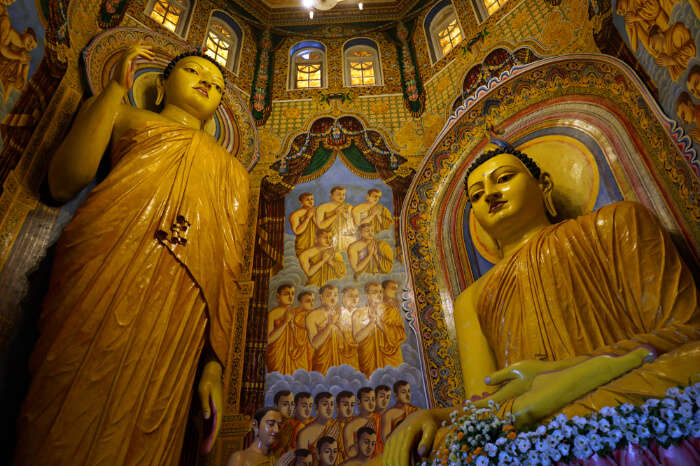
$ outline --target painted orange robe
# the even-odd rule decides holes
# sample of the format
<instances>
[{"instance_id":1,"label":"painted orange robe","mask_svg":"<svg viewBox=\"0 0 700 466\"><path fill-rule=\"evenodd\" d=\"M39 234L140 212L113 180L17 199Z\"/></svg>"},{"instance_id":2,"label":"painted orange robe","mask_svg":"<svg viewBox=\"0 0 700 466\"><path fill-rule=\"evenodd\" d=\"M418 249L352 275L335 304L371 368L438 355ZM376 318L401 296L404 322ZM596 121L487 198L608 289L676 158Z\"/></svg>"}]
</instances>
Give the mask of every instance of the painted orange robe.
<instances>
[{"instance_id":1,"label":"painted orange robe","mask_svg":"<svg viewBox=\"0 0 700 466\"><path fill-rule=\"evenodd\" d=\"M397 308L381 304L378 319L379 324L385 331L375 327L364 340L358 342L358 349L359 369L369 378L376 369L389 366L398 367L403 361L401 350L401 345L406 338L403 322ZM360 320L364 320L369 310L365 307L357 310Z\"/></svg>"},{"instance_id":2,"label":"painted orange robe","mask_svg":"<svg viewBox=\"0 0 700 466\"><path fill-rule=\"evenodd\" d=\"M493 351L498 369L526 359L560 360L577 356L609 353L622 355L641 345L650 345L660 354L659 358L591 392L563 410L568 415L579 415L623 402L641 404L646 398L662 396L668 387L688 384L690 379L697 379L700 366L700 308L697 291L691 273L682 261L668 235L645 208L636 203L622 202L604 207L593 213L546 228L512 256L496 265L478 301L478 313L483 331Z\"/></svg>"},{"instance_id":3,"label":"painted orange robe","mask_svg":"<svg viewBox=\"0 0 700 466\"><path fill-rule=\"evenodd\" d=\"M357 352L357 347L351 339L351 332L342 330L335 324L330 331L329 336L323 344L313 352L312 359L312 370L325 375L330 368L344 364L348 364L355 368L359 368Z\"/></svg>"},{"instance_id":4,"label":"painted orange robe","mask_svg":"<svg viewBox=\"0 0 700 466\"><path fill-rule=\"evenodd\" d=\"M308 313L301 308L297 308L293 317L287 325L278 339L268 345L267 354L267 366L268 372L278 371L282 374L292 374L298 369L302 369L307 371L311 371L311 364L312 348L310 343L306 326L306 317ZM283 315L280 320L284 318Z\"/></svg>"},{"instance_id":5,"label":"painted orange robe","mask_svg":"<svg viewBox=\"0 0 700 466\"><path fill-rule=\"evenodd\" d=\"M402 407L403 411L402 415L398 416L399 417L393 419L392 422L391 431L393 432L400 423L409 415L414 412L418 410L419 408L411 404L407 404Z\"/></svg>"},{"instance_id":6,"label":"painted orange robe","mask_svg":"<svg viewBox=\"0 0 700 466\"><path fill-rule=\"evenodd\" d=\"M314 273L308 276L308 279L306 285L315 285L320 287L332 280L339 279L345 276L346 270L345 261L340 253L335 253L332 258L325 263ZM313 266L322 260L323 252L319 251L316 255L310 258L310 265Z\"/></svg>"},{"instance_id":7,"label":"painted orange robe","mask_svg":"<svg viewBox=\"0 0 700 466\"><path fill-rule=\"evenodd\" d=\"M31 359L32 382L19 419L16 465L157 465L178 464L197 365L206 340L224 365L233 324L236 289L234 282L241 272L248 200L248 177L245 169L207 134L177 124L153 123L118 140L112 155L113 168L109 176L92 191L60 238L40 324L41 335Z\"/></svg>"}]
</instances>

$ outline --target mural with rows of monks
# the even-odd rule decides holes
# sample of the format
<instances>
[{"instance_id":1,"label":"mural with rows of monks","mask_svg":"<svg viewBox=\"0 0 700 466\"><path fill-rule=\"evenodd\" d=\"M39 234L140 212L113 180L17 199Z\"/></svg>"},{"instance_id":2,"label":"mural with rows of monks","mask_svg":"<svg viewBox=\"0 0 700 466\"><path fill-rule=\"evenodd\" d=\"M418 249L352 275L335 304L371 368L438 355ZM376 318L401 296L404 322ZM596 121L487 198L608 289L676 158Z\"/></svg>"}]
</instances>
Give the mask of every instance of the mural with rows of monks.
<instances>
[{"instance_id":1,"label":"mural with rows of monks","mask_svg":"<svg viewBox=\"0 0 700 466\"><path fill-rule=\"evenodd\" d=\"M353 456L356 430L370 426L378 435L377 454L382 451L382 442L408 413L427 406L423 378L410 310L400 302L406 275L395 233L394 190L384 182L353 139L348 136L349 128L337 122L325 129L325 142L319 144L303 174L284 200L284 266L270 279L267 321L266 385L265 406L277 406L289 419L285 424L279 448L283 450L307 448L312 450L319 439L328 436L337 439L340 460ZM284 159L274 167L283 175L294 161ZM386 152L387 163L395 167L406 160ZM380 150L371 144L365 151ZM355 138L365 130L357 129Z\"/></svg>"}]
</instances>

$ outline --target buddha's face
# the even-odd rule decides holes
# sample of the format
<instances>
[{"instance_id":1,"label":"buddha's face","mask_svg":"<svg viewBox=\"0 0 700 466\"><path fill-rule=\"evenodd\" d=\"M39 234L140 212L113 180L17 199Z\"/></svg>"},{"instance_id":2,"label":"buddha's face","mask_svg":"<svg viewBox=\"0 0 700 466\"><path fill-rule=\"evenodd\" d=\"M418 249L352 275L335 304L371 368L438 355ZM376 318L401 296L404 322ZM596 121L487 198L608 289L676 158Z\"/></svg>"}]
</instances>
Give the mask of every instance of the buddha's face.
<instances>
[{"instance_id":1,"label":"buddha's face","mask_svg":"<svg viewBox=\"0 0 700 466\"><path fill-rule=\"evenodd\" d=\"M374 413L376 404L375 394L374 390L363 393L360 398L360 402L359 406L361 412L366 413Z\"/></svg>"},{"instance_id":2,"label":"buddha's face","mask_svg":"<svg viewBox=\"0 0 700 466\"><path fill-rule=\"evenodd\" d=\"M376 408L381 411L387 408L390 402L391 396L391 392L388 390L382 390L384 389L376 391Z\"/></svg>"},{"instance_id":3,"label":"buddha's face","mask_svg":"<svg viewBox=\"0 0 700 466\"><path fill-rule=\"evenodd\" d=\"M224 87L224 79L218 67L206 59L198 56L181 58L176 64L165 83L165 94L166 104L171 104L184 110L203 121L212 116L220 103Z\"/></svg>"},{"instance_id":4,"label":"buddha's face","mask_svg":"<svg viewBox=\"0 0 700 466\"><path fill-rule=\"evenodd\" d=\"M361 454L365 457L370 457L374 451L376 444L377 435L364 432L362 436L358 440L359 447Z\"/></svg>"},{"instance_id":5,"label":"buddha's face","mask_svg":"<svg viewBox=\"0 0 700 466\"><path fill-rule=\"evenodd\" d=\"M291 417L294 409L294 395L291 393L285 396L280 396L275 408L279 410L282 415L286 417Z\"/></svg>"},{"instance_id":6,"label":"buddha's face","mask_svg":"<svg viewBox=\"0 0 700 466\"><path fill-rule=\"evenodd\" d=\"M354 395L352 396L343 398L338 401L337 412L339 418L344 419L349 418L354 414L355 399Z\"/></svg>"},{"instance_id":7,"label":"buddha's face","mask_svg":"<svg viewBox=\"0 0 700 466\"><path fill-rule=\"evenodd\" d=\"M334 410L334 400L331 398L321 398L316 406L316 413L317 417L326 418L331 418L333 414Z\"/></svg>"},{"instance_id":8,"label":"buddha's face","mask_svg":"<svg viewBox=\"0 0 700 466\"><path fill-rule=\"evenodd\" d=\"M311 414L313 401L311 397L306 398L300 398L298 403L295 407L295 417L300 420L305 420L309 418Z\"/></svg>"},{"instance_id":9,"label":"buddha's face","mask_svg":"<svg viewBox=\"0 0 700 466\"><path fill-rule=\"evenodd\" d=\"M500 230L506 227L527 229L530 224L543 215L544 209L542 188L539 183L520 160L511 154L500 154L488 160L479 166L468 176L468 195L472 205L472 211L480 225L492 236L497 237Z\"/></svg>"}]
</instances>

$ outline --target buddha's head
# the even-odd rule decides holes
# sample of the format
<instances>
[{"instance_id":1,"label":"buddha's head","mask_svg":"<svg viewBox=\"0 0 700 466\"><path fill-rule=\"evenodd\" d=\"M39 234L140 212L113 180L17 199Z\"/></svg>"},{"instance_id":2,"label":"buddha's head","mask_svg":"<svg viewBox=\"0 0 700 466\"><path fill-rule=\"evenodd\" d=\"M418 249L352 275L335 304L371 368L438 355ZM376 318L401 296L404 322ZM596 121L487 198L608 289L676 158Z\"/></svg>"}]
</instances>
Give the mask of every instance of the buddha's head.
<instances>
[{"instance_id":1,"label":"buddha's head","mask_svg":"<svg viewBox=\"0 0 700 466\"><path fill-rule=\"evenodd\" d=\"M509 147L490 150L480 155L468 170L465 182L468 197L472 207L472 211L481 227L491 236L497 240L519 231L528 231L532 226L548 221L547 212L552 217L557 216L552 201L552 193L553 185L549 174L543 172L529 156Z\"/></svg>"},{"instance_id":2,"label":"buddha's head","mask_svg":"<svg viewBox=\"0 0 700 466\"><path fill-rule=\"evenodd\" d=\"M164 100L165 104L181 108L202 121L206 120L214 114L221 101L225 86L224 76L219 65L207 56L197 52L189 52L180 55L171 61L164 71L162 78L158 80L157 85L158 95L156 104L160 104Z\"/></svg>"}]
</instances>

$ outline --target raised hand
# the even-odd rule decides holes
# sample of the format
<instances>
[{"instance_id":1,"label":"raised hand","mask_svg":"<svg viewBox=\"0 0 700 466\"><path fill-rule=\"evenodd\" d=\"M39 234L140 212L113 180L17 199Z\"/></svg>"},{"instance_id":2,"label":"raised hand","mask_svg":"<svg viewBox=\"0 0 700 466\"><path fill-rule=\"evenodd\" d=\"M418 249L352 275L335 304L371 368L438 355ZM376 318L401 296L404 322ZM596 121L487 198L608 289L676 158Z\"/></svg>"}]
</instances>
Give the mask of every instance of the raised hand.
<instances>
[{"instance_id":1,"label":"raised hand","mask_svg":"<svg viewBox=\"0 0 700 466\"><path fill-rule=\"evenodd\" d=\"M113 77L113 80L120 84L124 89L129 90L133 86L134 69L133 65L136 58L141 57L148 59L153 59L155 55L150 49L149 47L140 45L132 45L123 52L116 66Z\"/></svg>"}]
</instances>

